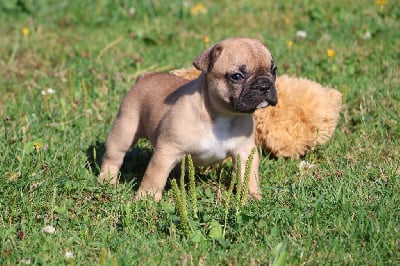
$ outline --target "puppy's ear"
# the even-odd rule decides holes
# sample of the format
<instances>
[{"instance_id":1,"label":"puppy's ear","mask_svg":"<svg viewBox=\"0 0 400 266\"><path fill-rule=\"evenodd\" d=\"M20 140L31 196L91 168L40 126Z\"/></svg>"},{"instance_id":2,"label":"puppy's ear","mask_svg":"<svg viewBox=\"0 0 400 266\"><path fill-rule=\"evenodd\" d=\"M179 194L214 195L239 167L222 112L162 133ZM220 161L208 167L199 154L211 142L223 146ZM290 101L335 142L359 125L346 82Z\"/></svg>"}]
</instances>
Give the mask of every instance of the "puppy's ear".
<instances>
[{"instance_id":1,"label":"puppy's ear","mask_svg":"<svg viewBox=\"0 0 400 266\"><path fill-rule=\"evenodd\" d=\"M205 72L209 72L213 69L214 64L221 53L222 51L222 46L219 44L217 44L212 47L208 49L198 56L193 62L194 67L201 71Z\"/></svg>"},{"instance_id":2,"label":"puppy's ear","mask_svg":"<svg viewBox=\"0 0 400 266\"><path fill-rule=\"evenodd\" d=\"M273 58L271 61L271 70L270 68L271 73L276 80L277 67L276 64L275 65Z\"/></svg>"}]
</instances>

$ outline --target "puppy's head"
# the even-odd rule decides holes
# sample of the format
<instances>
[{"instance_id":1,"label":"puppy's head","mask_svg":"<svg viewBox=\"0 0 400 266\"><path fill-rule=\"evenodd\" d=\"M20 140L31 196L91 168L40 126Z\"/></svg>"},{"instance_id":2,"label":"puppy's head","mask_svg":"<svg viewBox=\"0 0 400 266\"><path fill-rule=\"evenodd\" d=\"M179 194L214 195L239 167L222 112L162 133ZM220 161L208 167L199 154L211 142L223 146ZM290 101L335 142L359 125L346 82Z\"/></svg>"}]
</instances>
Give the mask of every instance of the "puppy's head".
<instances>
[{"instance_id":1,"label":"puppy's head","mask_svg":"<svg viewBox=\"0 0 400 266\"><path fill-rule=\"evenodd\" d=\"M277 94L275 86L276 72L276 67L269 51L259 40L243 38L232 38L221 41L205 51L194 60L193 65L199 70L206 73L208 85L208 89L214 99L211 99L219 105L223 105L226 110L243 113L252 113L258 108L265 107L269 105L273 106L277 104Z\"/></svg>"}]
</instances>

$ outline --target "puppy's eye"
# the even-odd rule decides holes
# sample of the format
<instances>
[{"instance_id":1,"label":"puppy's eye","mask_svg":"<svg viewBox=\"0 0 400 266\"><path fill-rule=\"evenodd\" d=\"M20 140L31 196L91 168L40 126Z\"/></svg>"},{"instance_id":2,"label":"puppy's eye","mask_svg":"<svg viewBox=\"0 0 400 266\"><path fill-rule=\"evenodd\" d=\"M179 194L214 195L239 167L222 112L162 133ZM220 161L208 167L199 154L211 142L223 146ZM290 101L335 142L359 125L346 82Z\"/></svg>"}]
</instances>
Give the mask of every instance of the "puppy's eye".
<instances>
[{"instance_id":1,"label":"puppy's eye","mask_svg":"<svg viewBox=\"0 0 400 266\"><path fill-rule=\"evenodd\" d=\"M244 76L240 73L235 73L231 75L230 74L230 79L233 81L238 82L243 80L244 78Z\"/></svg>"}]
</instances>

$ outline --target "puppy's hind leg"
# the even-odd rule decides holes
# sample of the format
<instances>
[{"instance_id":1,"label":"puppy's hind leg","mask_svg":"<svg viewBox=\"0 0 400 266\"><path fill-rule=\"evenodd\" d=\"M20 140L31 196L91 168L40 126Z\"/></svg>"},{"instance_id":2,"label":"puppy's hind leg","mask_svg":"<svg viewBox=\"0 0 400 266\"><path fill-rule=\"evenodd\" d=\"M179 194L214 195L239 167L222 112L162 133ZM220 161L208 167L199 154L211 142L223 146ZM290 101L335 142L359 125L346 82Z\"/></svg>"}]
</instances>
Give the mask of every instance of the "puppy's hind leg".
<instances>
[{"instance_id":1,"label":"puppy's hind leg","mask_svg":"<svg viewBox=\"0 0 400 266\"><path fill-rule=\"evenodd\" d=\"M123 162L124 156L131 146L135 144L139 137L139 133L137 132L139 121L139 117L137 114L127 113L123 113L120 111L114 123L111 131L108 136L106 143L106 150L103 158L100 175L99 174L98 181L100 183L105 183L116 184L119 170Z\"/></svg>"}]
</instances>

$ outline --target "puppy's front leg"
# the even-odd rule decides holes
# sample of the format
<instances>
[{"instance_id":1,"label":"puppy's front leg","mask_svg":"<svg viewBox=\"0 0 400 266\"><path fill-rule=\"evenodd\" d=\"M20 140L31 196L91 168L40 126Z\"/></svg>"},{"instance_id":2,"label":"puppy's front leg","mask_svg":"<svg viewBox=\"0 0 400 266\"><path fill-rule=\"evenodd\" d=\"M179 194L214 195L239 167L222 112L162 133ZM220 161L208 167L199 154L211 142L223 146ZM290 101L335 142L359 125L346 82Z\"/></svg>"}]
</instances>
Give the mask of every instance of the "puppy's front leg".
<instances>
[{"instance_id":1,"label":"puppy's front leg","mask_svg":"<svg viewBox=\"0 0 400 266\"><path fill-rule=\"evenodd\" d=\"M176 164L180 161L182 156L179 151L169 147L167 148L156 148L154 153L148 165L141 183L136 195L136 199L141 199L147 196L153 196L157 203L162 197L162 192L166 184L169 174Z\"/></svg>"},{"instance_id":2,"label":"puppy's front leg","mask_svg":"<svg viewBox=\"0 0 400 266\"><path fill-rule=\"evenodd\" d=\"M259 155L257 149L256 150L253 159L250 172L249 185L249 189L248 187L249 192L254 199L261 200L262 198L261 192L259 189L259 176L258 172L259 164ZM250 152L243 152L239 153L241 164L241 182L243 186L244 181L244 177L246 165L246 163L250 155ZM236 168L237 167L237 163L236 156L233 157L233 161Z\"/></svg>"},{"instance_id":3,"label":"puppy's front leg","mask_svg":"<svg viewBox=\"0 0 400 266\"><path fill-rule=\"evenodd\" d=\"M254 149L256 149L254 154L252 167L251 168L251 174L249 182L249 192L255 199L260 200L262 199L261 191L259 189L259 154L257 148Z\"/></svg>"}]
</instances>

